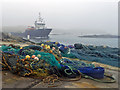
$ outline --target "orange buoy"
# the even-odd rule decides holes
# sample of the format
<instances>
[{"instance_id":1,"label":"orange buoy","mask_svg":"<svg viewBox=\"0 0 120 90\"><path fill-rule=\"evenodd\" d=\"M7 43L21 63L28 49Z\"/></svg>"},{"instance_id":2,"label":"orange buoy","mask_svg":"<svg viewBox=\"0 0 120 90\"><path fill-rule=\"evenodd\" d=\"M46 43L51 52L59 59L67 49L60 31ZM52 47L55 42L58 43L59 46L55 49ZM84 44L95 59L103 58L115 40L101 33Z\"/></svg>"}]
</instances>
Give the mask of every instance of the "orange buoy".
<instances>
[{"instance_id":1,"label":"orange buoy","mask_svg":"<svg viewBox=\"0 0 120 90\"><path fill-rule=\"evenodd\" d=\"M37 56L33 55L32 54L32 58L35 58Z\"/></svg>"},{"instance_id":2,"label":"orange buoy","mask_svg":"<svg viewBox=\"0 0 120 90\"><path fill-rule=\"evenodd\" d=\"M49 53L52 53L54 51L50 50Z\"/></svg>"},{"instance_id":3,"label":"orange buoy","mask_svg":"<svg viewBox=\"0 0 120 90\"><path fill-rule=\"evenodd\" d=\"M68 47L63 47L66 48Z\"/></svg>"}]
</instances>

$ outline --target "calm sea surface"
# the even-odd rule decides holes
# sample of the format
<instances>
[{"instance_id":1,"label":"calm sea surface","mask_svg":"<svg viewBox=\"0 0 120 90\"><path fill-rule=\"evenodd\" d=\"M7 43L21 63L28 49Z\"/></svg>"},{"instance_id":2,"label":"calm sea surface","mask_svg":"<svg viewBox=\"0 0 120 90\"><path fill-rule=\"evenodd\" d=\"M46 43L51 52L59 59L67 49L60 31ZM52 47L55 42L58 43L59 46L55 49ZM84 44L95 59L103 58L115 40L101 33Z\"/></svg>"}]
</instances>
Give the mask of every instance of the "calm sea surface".
<instances>
[{"instance_id":1,"label":"calm sea surface","mask_svg":"<svg viewBox=\"0 0 120 90\"><path fill-rule=\"evenodd\" d=\"M47 41L47 40L59 42L67 45L74 45L76 43L81 43L85 45L96 45L97 46L104 45L112 47L118 47L118 38L82 38L75 35L69 34L64 34L52 35L53 34L49 35L49 38L47 39L37 39L39 38L35 39L33 39L31 40L38 43L42 41Z\"/></svg>"}]
</instances>

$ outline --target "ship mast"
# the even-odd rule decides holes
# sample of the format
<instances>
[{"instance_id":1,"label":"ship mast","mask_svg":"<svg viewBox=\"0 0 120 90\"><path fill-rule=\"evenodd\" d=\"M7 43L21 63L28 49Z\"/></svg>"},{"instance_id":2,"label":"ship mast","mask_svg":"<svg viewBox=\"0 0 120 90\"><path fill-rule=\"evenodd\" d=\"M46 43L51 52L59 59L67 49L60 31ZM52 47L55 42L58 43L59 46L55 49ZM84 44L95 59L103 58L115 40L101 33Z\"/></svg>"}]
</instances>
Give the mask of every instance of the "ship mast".
<instances>
[{"instance_id":1,"label":"ship mast","mask_svg":"<svg viewBox=\"0 0 120 90\"><path fill-rule=\"evenodd\" d=\"M43 20L43 18L41 18L41 13L39 11L39 16L38 21L39 21L43 23L44 23Z\"/></svg>"},{"instance_id":2,"label":"ship mast","mask_svg":"<svg viewBox=\"0 0 120 90\"><path fill-rule=\"evenodd\" d=\"M39 21L41 21L41 15L39 11Z\"/></svg>"}]
</instances>

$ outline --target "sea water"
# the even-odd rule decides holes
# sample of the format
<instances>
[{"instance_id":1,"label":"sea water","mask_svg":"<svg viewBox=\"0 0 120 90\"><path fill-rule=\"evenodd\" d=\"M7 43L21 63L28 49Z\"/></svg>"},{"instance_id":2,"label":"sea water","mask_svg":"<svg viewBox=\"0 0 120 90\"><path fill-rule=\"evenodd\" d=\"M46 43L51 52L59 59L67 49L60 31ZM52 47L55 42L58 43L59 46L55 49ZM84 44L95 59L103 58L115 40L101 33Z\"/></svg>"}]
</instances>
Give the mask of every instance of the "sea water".
<instances>
[{"instance_id":1,"label":"sea water","mask_svg":"<svg viewBox=\"0 0 120 90\"><path fill-rule=\"evenodd\" d=\"M40 41L44 41L51 40L49 41L59 42L66 45L74 45L76 43L80 43L86 45L90 45L103 46L101 45L113 47L118 47L118 38L90 38L78 37L77 35L71 34L53 34L49 35L49 38L45 39L39 39L41 38L34 39L30 39L33 41L37 43L42 42Z\"/></svg>"}]
</instances>

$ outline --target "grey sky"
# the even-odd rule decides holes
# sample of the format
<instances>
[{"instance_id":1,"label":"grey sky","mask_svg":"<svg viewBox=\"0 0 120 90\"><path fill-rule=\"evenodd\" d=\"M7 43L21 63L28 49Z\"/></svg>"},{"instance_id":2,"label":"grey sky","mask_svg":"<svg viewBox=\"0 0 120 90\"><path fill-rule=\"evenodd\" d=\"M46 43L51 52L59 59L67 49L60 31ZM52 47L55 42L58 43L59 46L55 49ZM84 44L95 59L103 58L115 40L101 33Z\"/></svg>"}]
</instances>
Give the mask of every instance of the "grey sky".
<instances>
[{"instance_id":1,"label":"grey sky","mask_svg":"<svg viewBox=\"0 0 120 90\"><path fill-rule=\"evenodd\" d=\"M67 31L73 32L77 32L78 31L82 33L98 33L113 34L117 34L118 32L118 5L118 0L38 0L23 0L19 1L11 0L11 2L8 0L4 0L6 1L2 2L2 20L3 26L26 26L33 25L34 23L34 22L38 16L38 12L41 12L43 18L45 18L46 24L48 27L52 27L54 29L63 29Z\"/></svg>"}]
</instances>

